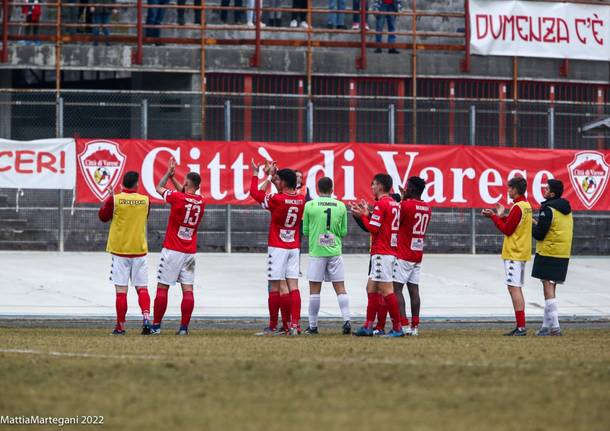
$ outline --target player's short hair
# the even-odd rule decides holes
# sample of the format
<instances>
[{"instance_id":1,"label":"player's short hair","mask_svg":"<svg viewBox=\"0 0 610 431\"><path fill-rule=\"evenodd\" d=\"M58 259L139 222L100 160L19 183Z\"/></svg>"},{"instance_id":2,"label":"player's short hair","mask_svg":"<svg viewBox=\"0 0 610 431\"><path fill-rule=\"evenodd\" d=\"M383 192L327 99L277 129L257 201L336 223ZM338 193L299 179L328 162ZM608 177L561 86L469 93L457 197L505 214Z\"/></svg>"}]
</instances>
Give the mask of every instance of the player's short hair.
<instances>
[{"instance_id":1,"label":"player's short hair","mask_svg":"<svg viewBox=\"0 0 610 431\"><path fill-rule=\"evenodd\" d=\"M562 181L555 179L549 179L547 183L548 183L549 190L554 194L556 198L560 198L563 194L564 188Z\"/></svg>"},{"instance_id":2,"label":"player's short hair","mask_svg":"<svg viewBox=\"0 0 610 431\"><path fill-rule=\"evenodd\" d=\"M285 182L288 187L292 189L296 188L297 184L297 179L296 172L291 169L285 168L277 171L277 174L280 180Z\"/></svg>"},{"instance_id":3,"label":"player's short hair","mask_svg":"<svg viewBox=\"0 0 610 431\"><path fill-rule=\"evenodd\" d=\"M382 173L379 173L374 176L373 181L375 181L382 185L384 192L388 192L392 189L393 183L392 177L390 175Z\"/></svg>"},{"instance_id":4,"label":"player's short hair","mask_svg":"<svg viewBox=\"0 0 610 431\"><path fill-rule=\"evenodd\" d=\"M186 175L186 179L192 184L195 189L198 189L201 183L201 177L198 173L194 172L191 172Z\"/></svg>"},{"instance_id":5,"label":"player's short hair","mask_svg":"<svg viewBox=\"0 0 610 431\"><path fill-rule=\"evenodd\" d=\"M139 180L139 176L138 172L133 171L129 171L124 174L122 183L124 187L130 189L134 188L137 184Z\"/></svg>"},{"instance_id":6,"label":"player's short hair","mask_svg":"<svg viewBox=\"0 0 610 431\"><path fill-rule=\"evenodd\" d=\"M421 196L425 189L426 185L426 184L425 180L420 177L416 176L411 176L407 181L407 187L410 188L414 195L419 196Z\"/></svg>"},{"instance_id":7,"label":"player's short hair","mask_svg":"<svg viewBox=\"0 0 610 431\"><path fill-rule=\"evenodd\" d=\"M321 194L328 194L332 192L333 186L333 182L331 178L327 177L323 177L318 180L317 185L318 189Z\"/></svg>"},{"instance_id":8,"label":"player's short hair","mask_svg":"<svg viewBox=\"0 0 610 431\"><path fill-rule=\"evenodd\" d=\"M521 176L515 176L508 181L508 187L515 188L519 194L520 195L524 195L527 189L527 181Z\"/></svg>"}]
</instances>

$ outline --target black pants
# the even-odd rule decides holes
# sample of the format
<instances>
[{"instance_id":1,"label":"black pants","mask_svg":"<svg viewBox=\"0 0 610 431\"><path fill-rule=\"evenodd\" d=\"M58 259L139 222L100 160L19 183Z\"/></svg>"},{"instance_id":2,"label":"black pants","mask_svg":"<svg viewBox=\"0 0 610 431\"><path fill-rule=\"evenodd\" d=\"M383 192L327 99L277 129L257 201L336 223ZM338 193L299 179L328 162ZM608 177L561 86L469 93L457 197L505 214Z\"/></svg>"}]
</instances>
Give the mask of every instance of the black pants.
<instances>
[{"instance_id":1,"label":"black pants","mask_svg":"<svg viewBox=\"0 0 610 431\"><path fill-rule=\"evenodd\" d=\"M178 24L183 25L185 24L185 15L186 9L177 9L177 18ZM195 9L194 12L194 24L201 24L201 10ZM177 5L182 6L186 5L186 0L177 0ZM193 0L194 6L201 6L201 0Z\"/></svg>"},{"instance_id":2,"label":"black pants","mask_svg":"<svg viewBox=\"0 0 610 431\"><path fill-rule=\"evenodd\" d=\"M294 9L307 9L308 5L308 0L293 0L292 7ZM300 22L307 21L307 12L293 12L292 15L292 19L295 20L300 23Z\"/></svg>"},{"instance_id":3,"label":"black pants","mask_svg":"<svg viewBox=\"0 0 610 431\"><path fill-rule=\"evenodd\" d=\"M244 18L244 11L240 10L233 10L233 19L234 23L241 23ZM220 14L220 18L223 23L227 23L228 17L228 10L221 10ZM221 0L221 7L230 7L230 0ZM243 3L242 0L234 0L234 7L242 7Z\"/></svg>"}]
</instances>

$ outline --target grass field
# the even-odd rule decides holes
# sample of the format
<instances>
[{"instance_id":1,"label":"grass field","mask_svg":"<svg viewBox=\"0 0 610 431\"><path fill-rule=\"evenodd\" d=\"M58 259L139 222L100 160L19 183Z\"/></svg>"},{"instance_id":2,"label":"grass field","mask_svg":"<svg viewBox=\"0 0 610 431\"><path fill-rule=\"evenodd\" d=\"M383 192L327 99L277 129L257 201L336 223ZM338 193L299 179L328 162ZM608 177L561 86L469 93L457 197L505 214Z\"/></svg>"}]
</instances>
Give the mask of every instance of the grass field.
<instances>
[{"instance_id":1,"label":"grass field","mask_svg":"<svg viewBox=\"0 0 610 431\"><path fill-rule=\"evenodd\" d=\"M252 337L252 330L196 330L188 337L176 337L169 331L158 337L141 337L134 331L124 337L112 337L103 329L0 329L0 416L40 415L47 416L104 415L104 429L175 430L310 430L610 430L610 329L571 329L561 338L506 338L496 329L424 329L421 337L400 339L358 339L325 331L317 337L293 339Z\"/></svg>"}]
</instances>

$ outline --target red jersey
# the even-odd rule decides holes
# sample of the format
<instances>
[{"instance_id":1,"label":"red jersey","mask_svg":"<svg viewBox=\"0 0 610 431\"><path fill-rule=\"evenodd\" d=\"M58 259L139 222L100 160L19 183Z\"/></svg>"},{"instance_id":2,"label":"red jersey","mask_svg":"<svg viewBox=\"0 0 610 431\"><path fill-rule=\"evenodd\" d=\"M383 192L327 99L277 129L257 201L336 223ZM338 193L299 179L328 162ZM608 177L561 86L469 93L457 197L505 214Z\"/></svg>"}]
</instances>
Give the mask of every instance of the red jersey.
<instances>
[{"instance_id":1,"label":"red jersey","mask_svg":"<svg viewBox=\"0 0 610 431\"><path fill-rule=\"evenodd\" d=\"M424 239L431 216L431 209L427 204L420 200L412 199L407 199L401 202L401 209L400 226L398 240L398 258L410 262L417 263L422 262L424 245Z\"/></svg>"},{"instance_id":2,"label":"red jersey","mask_svg":"<svg viewBox=\"0 0 610 431\"><path fill-rule=\"evenodd\" d=\"M385 196L376 202L370 218L362 215L361 219L366 228L371 234L371 255L397 255L398 236L400 219L400 204L389 196Z\"/></svg>"},{"instance_id":3,"label":"red jersey","mask_svg":"<svg viewBox=\"0 0 610 431\"><path fill-rule=\"evenodd\" d=\"M164 248L188 254L194 254L197 250L197 233L199 225L203 216L205 205L201 196L174 191L167 189L163 194L163 198L171 207L166 234L163 245Z\"/></svg>"},{"instance_id":4,"label":"red jersey","mask_svg":"<svg viewBox=\"0 0 610 431\"><path fill-rule=\"evenodd\" d=\"M268 194L263 191L258 189L258 177L253 175L250 190L250 195L266 209L270 211L271 217L268 240L268 246L273 247L287 249L295 249L300 248L300 224L303 216L305 203L305 196L298 194L274 193Z\"/></svg>"}]
</instances>

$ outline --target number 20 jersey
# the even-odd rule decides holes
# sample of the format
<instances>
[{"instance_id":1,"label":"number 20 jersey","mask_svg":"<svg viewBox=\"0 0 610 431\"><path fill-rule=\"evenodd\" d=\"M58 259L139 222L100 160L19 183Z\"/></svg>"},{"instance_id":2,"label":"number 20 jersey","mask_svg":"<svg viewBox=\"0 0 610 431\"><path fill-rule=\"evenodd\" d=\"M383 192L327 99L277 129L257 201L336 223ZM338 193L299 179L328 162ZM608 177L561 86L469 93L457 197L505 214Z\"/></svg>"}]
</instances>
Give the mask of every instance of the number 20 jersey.
<instances>
[{"instance_id":1,"label":"number 20 jersey","mask_svg":"<svg viewBox=\"0 0 610 431\"><path fill-rule=\"evenodd\" d=\"M268 246L277 248L290 249L300 248L300 225L304 212L305 200L305 196L297 194L276 193L266 195L261 205L270 211L271 215L271 220L269 229Z\"/></svg>"},{"instance_id":2,"label":"number 20 jersey","mask_svg":"<svg viewBox=\"0 0 610 431\"><path fill-rule=\"evenodd\" d=\"M431 217L431 209L428 204L420 200L412 199L406 199L401 202L401 217L399 234L398 239L398 258L409 262L418 263L422 261L423 255L425 234Z\"/></svg>"},{"instance_id":3,"label":"number 20 jersey","mask_svg":"<svg viewBox=\"0 0 610 431\"><path fill-rule=\"evenodd\" d=\"M197 233L199 225L203 217L204 209L205 205L202 196L190 194L170 190L166 190L163 195L164 201L171 205L170 214L163 247L172 250L188 254L194 254L197 250Z\"/></svg>"}]
</instances>

